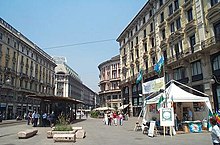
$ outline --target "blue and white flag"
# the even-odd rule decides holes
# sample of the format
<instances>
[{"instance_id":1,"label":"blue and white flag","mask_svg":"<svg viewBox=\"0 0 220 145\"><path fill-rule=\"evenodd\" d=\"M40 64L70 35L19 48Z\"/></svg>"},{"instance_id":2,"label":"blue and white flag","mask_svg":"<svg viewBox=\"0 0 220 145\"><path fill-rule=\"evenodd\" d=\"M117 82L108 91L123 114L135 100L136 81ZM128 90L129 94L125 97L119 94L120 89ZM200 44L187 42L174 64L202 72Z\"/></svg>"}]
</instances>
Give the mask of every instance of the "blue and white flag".
<instances>
[{"instance_id":1,"label":"blue and white flag","mask_svg":"<svg viewBox=\"0 0 220 145\"><path fill-rule=\"evenodd\" d=\"M163 65L164 65L164 58L165 57L161 56L160 60L155 64L154 69L157 73L160 73Z\"/></svg>"},{"instance_id":2,"label":"blue and white flag","mask_svg":"<svg viewBox=\"0 0 220 145\"><path fill-rule=\"evenodd\" d=\"M137 84L142 80L143 71L142 68L138 74L136 81L136 85Z\"/></svg>"}]
</instances>

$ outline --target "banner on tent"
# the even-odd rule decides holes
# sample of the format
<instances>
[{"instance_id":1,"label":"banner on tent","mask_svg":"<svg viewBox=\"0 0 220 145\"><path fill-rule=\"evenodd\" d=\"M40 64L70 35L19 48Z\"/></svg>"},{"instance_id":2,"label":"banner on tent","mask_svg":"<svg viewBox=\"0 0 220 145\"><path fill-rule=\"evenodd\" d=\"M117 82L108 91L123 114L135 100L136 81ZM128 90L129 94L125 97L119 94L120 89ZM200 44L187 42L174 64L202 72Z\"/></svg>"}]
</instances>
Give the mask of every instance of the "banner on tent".
<instances>
[{"instance_id":1,"label":"banner on tent","mask_svg":"<svg viewBox=\"0 0 220 145\"><path fill-rule=\"evenodd\" d=\"M163 77L150 81L146 82L142 84L142 88L143 92L141 93L145 94L149 94L150 93L159 91L161 89L165 89L164 77Z\"/></svg>"},{"instance_id":2,"label":"banner on tent","mask_svg":"<svg viewBox=\"0 0 220 145\"><path fill-rule=\"evenodd\" d=\"M174 126L174 113L173 108L161 108L160 113L160 122L161 126Z\"/></svg>"}]
</instances>

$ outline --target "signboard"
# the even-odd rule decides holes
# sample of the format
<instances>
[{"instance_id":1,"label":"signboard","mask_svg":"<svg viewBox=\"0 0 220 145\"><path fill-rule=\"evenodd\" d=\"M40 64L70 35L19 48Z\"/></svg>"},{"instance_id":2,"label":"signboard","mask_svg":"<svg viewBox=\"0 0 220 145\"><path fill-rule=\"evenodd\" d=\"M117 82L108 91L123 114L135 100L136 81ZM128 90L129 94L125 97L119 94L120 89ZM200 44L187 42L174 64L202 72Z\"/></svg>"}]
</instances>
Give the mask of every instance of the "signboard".
<instances>
[{"instance_id":1,"label":"signboard","mask_svg":"<svg viewBox=\"0 0 220 145\"><path fill-rule=\"evenodd\" d=\"M154 136L154 132L155 124L157 122L153 121L150 121L150 126L148 132L148 136L153 137Z\"/></svg>"},{"instance_id":2,"label":"signboard","mask_svg":"<svg viewBox=\"0 0 220 145\"><path fill-rule=\"evenodd\" d=\"M161 124L159 125L164 126L174 126L174 113L173 108L161 108L160 113L160 122Z\"/></svg>"},{"instance_id":3,"label":"signboard","mask_svg":"<svg viewBox=\"0 0 220 145\"><path fill-rule=\"evenodd\" d=\"M145 94L149 94L150 93L159 91L161 89L165 89L164 77L161 77L163 78L159 78L151 81L146 82L142 84L142 88L143 92L141 93Z\"/></svg>"}]
</instances>

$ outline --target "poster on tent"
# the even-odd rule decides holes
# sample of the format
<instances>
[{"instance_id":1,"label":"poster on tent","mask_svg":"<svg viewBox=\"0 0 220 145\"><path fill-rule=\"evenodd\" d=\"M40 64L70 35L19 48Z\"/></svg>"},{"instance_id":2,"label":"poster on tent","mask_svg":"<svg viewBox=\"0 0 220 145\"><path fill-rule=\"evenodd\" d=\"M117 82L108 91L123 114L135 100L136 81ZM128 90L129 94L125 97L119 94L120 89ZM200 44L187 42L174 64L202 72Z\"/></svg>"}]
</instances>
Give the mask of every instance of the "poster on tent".
<instances>
[{"instance_id":1,"label":"poster on tent","mask_svg":"<svg viewBox=\"0 0 220 145\"><path fill-rule=\"evenodd\" d=\"M163 126L174 126L174 113L173 108L161 108L160 111L160 125Z\"/></svg>"},{"instance_id":2,"label":"poster on tent","mask_svg":"<svg viewBox=\"0 0 220 145\"><path fill-rule=\"evenodd\" d=\"M144 94L148 94L150 93L159 91L161 89L165 89L164 77L163 77L150 81L146 82L142 84L142 91L143 89L142 93Z\"/></svg>"}]
</instances>

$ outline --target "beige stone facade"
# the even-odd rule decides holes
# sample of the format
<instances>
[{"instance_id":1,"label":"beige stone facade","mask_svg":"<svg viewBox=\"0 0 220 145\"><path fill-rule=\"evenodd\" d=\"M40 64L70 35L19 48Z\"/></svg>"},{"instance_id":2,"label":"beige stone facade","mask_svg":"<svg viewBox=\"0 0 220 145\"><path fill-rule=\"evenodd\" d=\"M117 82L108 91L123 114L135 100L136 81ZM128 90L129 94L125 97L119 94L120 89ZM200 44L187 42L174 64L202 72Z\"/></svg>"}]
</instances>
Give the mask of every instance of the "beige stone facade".
<instances>
[{"instance_id":1,"label":"beige stone facade","mask_svg":"<svg viewBox=\"0 0 220 145\"><path fill-rule=\"evenodd\" d=\"M99 84L100 90L99 95L100 99L100 103L102 107L111 107L116 109L117 110L122 104L123 103L121 99L121 91L119 87L120 77L120 59L119 55L118 55L102 63L98 66L100 73L100 77L99 75L100 80Z\"/></svg>"},{"instance_id":2,"label":"beige stone facade","mask_svg":"<svg viewBox=\"0 0 220 145\"><path fill-rule=\"evenodd\" d=\"M220 5L219 0L210 0L206 1L202 0L197 1L193 0L149 0L128 25L120 35L117 40L120 45L121 78L121 82L120 86L122 90L122 97L126 98L131 105L130 110L131 115L135 115L139 114L135 110L139 111L138 107L142 106L142 97L138 94L142 91L138 90L139 86L135 82L138 73L141 68L144 70L144 82L163 76L164 73L166 82L173 79L206 93L210 96L211 103L213 108L220 109L220 37L220 14L219 16ZM165 57L165 64L163 72L159 75L152 69L162 55Z\"/></svg>"},{"instance_id":3,"label":"beige stone facade","mask_svg":"<svg viewBox=\"0 0 220 145\"><path fill-rule=\"evenodd\" d=\"M55 64L52 58L35 44L14 28L4 20L0 18L0 112L3 113L5 119L12 119L19 115L22 116L29 111L38 110L40 105L38 100L27 98L26 95L34 94L39 95L53 95L54 91L54 72Z\"/></svg>"}]
</instances>

